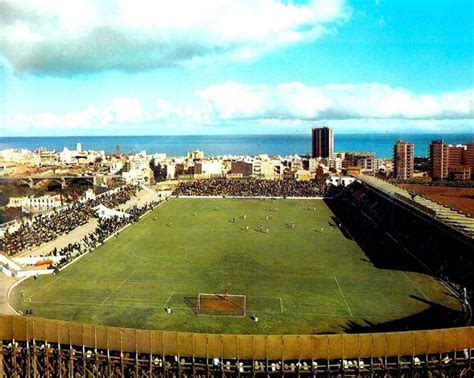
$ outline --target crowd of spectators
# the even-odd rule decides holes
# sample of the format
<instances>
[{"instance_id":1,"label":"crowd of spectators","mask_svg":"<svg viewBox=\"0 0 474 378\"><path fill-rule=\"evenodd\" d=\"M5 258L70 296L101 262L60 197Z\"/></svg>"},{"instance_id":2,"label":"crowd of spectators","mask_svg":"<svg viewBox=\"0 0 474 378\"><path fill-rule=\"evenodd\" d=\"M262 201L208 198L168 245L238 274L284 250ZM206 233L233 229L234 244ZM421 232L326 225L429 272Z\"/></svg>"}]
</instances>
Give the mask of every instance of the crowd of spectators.
<instances>
[{"instance_id":1,"label":"crowd of spectators","mask_svg":"<svg viewBox=\"0 0 474 378\"><path fill-rule=\"evenodd\" d=\"M226 196L249 197L318 197L324 195L326 188L324 181L317 180L305 181L297 181L293 179L283 180L245 179L233 179L218 178L210 179L196 180L181 182L173 193L173 195L180 196Z\"/></svg>"},{"instance_id":2,"label":"crowd of spectators","mask_svg":"<svg viewBox=\"0 0 474 378\"><path fill-rule=\"evenodd\" d=\"M85 201L77 201L70 205L59 210L55 209L47 214L38 215L31 219L26 219L22 218L20 226L13 232L6 231L0 241L0 251L7 255L14 255L21 251L30 249L55 239L59 236L68 233L78 227L87 223L94 214L93 208L99 205L103 205L110 208L116 207L126 202L136 195L138 188L136 185L127 185L120 188Z\"/></svg>"},{"instance_id":3,"label":"crowd of spectators","mask_svg":"<svg viewBox=\"0 0 474 378\"><path fill-rule=\"evenodd\" d=\"M158 205L159 201L152 201L140 206L135 205L124 211L130 216L123 216L117 215L106 218L98 218L98 224L94 231L91 232L84 236L80 242L71 243L66 247L59 250L55 248L50 252L48 256L61 256L61 259L57 263L50 265L49 269L54 269L57 271L76 258L88 251L95 248L107 238L128 224L138 221L141 216Z\"/></svg>"}]
</instances>

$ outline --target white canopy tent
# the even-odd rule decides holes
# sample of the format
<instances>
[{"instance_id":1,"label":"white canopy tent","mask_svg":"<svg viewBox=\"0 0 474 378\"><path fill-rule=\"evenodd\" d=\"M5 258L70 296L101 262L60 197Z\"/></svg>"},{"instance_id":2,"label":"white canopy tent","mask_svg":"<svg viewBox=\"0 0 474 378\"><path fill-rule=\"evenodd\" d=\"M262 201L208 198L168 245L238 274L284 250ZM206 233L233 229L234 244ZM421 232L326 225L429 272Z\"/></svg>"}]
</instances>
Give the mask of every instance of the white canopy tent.
<instances>
[{"instance_id":1,"label":"white canopy tent","mask_svg":"<svg viewBox=\"0 0 474 378\"><path fill-rule=\"evenodd\" d=\"M99 205L93 208L93 210L98 214L99 218L110 218L116 216L122 217L126 217L126 218L130 217L130 214L124 212L111 209L103 205Z\"/></svg>"}]
</instances>

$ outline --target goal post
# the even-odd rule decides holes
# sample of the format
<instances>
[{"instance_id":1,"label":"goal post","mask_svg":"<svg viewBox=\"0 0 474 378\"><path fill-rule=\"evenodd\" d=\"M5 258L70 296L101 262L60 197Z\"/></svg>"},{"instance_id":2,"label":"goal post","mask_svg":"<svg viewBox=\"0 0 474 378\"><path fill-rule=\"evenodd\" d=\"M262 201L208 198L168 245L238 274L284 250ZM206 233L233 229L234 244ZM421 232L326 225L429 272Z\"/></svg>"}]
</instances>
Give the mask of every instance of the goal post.
<instances>
[{"instance_id":1,"label":"goal post","mask_svg":"<svg viewBox=\"0 0 474 378\"><path fill-rule=\"evenodd\" d=\"M247 303L246 296L244 295L216 294L200 293L198 295L195 312L198 315L233 316L237 316L241 317L245 316Z\"/></svg>"}]
</instances>

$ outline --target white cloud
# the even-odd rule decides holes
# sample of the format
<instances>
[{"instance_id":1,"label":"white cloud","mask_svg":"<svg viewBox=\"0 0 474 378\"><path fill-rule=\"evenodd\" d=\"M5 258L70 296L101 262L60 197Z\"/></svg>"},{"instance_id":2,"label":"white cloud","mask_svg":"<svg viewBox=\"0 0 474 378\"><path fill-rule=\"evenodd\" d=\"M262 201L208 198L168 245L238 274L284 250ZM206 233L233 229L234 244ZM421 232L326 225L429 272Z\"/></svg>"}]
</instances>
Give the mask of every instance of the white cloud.
<instances>
[{"instance_id":1,"label":"white cloud","mask_svg":"<svg viewBox=\"0 0 474 378\"><path fill-rule=\"evenodd\" d=\"M76 129L99 128L113 124L124 124L131 125L144 122L150 119L149 115L143 112L140 99L134 98L117 98L111 100L111 104L101 109L95 106L91 105L80 111L74 112L68 112L63 114L51 113L24 114L20 113L5 115L0 118L5 125L15 128L19 126L25 129L30 127L34 128L53 129L66 129L71 130Z\"/></svg>"},{"instance_id":2,"label":"white cloud","mask_svg":"<svg viewBox=\"0 0 474 378\"><path fill-rule=\"evenodd\" d=\"M214 121L211 107L205 104L201 104L199 107L185 106L174 106L165 99L157 99L155 104L156 106L155 110L152 116L153 120L159 122L171 122L175 125L178 124L182 125L192 123L190 124L204 125L202 124L210 125Z\"/></svg>"},{"instance_id":3,"label":"white cloud","mask_svg":"<svg viewBox=\"0 0 474 378\"><path fill-rule=\"evenodd\" d=\"M436 94L417 95L407 90L377 83L349 84L335 84L317 87L309 86L299 82L285 83L273 87L266 85L251 85L232 82L227 82L223 84L210 86L196 93L203 100L211 103L216 113L220 119L300 119L304 120L335 119L377 118L412 119L461 119L474 117L474 89L456 92Z\"/></svg>"},{"instance_id":4,"label":"white cloud","mask_svg":"<svg viewBox=\"0 0 474 378\"><path fill-rule=\"evenodd\" d=\"M197 1L181 0L121 0L101 1L85 0L65 1L61 0L23 1L8 0L0 2L0 22L2 29L0 36L0 54L5 56L18 71L46 74L61 75L116 69L131 71L138 71L217 58L245 60L252 59L280 47L300 42L313 41L346 17L345 0L310 0L305 4L295 4L291 1L273 0L201 0Z\"/></svg>"},{"instance_id":5,"label":"white cloud","mask_svg":"<svg viewBox=\"0 0 474 378\"><path fill-rule=\"evenodd\" d=\"M128 99L130 98L116 98L118 99L113 99L112 103L108 109L104 112L103 116L110 120L106 123L114 122L121 123L136 123L140 121L143 121L144 115L142 111L140 99L136 98Z\"/></svg>"},{"instance_id":6,"label":"white cloud","mask_svg":"<svg viewBox=\"0 0 474 378\"><path fill-rule=\"evenodd\" d=\"M209 86L197 92L194 99L189 99L187 104L174 104L163 98L148 101L137 98L113 98L108 105L102 107L91 105L79 111L62 114L50 113L4 115L0 117L0 121L11 134L20 129L37 128L48 130L74 130L122 127L131 132L135 128L147 127L174 130L187 127L220 126L253 125L264 133L268 127L291 128L304 128L320 120L328 120L342 129L351 130L357 125L365 125L367 132L383 124L392 131L409 126L421 130L440 130L451 131L449 125L464 130L474 127L474 89L438 94L415 94L407 90L377 83L347 84L334 84L322 86L309 86L299 82L283 83L275 86L246 84L233 82L227 82L222 84Z\"/></svg>"}]
</instances>

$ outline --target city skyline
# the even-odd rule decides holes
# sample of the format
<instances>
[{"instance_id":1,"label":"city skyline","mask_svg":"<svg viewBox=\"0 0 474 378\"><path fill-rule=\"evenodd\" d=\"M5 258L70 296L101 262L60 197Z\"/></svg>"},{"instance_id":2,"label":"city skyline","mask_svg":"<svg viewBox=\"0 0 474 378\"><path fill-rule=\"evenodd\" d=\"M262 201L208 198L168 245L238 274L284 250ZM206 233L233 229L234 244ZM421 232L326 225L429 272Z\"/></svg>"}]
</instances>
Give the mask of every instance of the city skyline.
<instances>
[{"instance_id":1,"label":"city skyline","mask_svg":"<svg viewBox=\"0 0 474 378\"><path fill-rule=\"evenodd\" d=\"M327 125L339 133L472 133L474 129L473 90L473 3L468 1L324 1L245 1L229 0L226 7L210 0L198 4L134 1L121 1L97 4L87 1L64 4L54 0L42 3L5 1L0 4L4 32L0 37L0 126L2 136L111 135L305 134L312 128Z\"/></svg>"}]
</instances>

